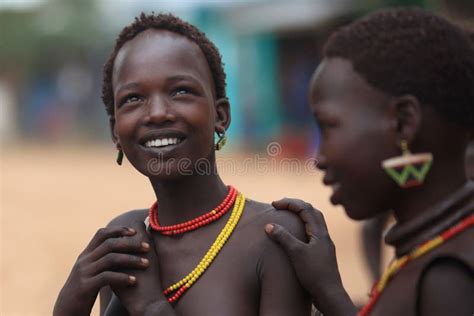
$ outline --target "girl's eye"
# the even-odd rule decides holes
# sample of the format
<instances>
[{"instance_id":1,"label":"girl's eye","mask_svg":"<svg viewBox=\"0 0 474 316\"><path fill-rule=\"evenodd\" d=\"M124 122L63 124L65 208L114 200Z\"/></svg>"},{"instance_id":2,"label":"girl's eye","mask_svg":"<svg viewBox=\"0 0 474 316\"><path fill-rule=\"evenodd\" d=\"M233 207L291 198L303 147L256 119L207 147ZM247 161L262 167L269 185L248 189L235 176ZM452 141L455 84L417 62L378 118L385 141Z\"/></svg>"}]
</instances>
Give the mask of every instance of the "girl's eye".
<instances>
[{"instance_id":1,"label":"girl's eye","mask_svg":"<svg viewBox=\"0 0 474 316\"><path fill-rule=\"evenodd\" d=\"M187 94L189 91L185 88L179 88L181 89L177 89L175 93L175 95L180 95Z\"/></svg>"},{"instance_id":2,"label":"girl's eye","mask_svg":"<svg viewBox=\"0 0 474 316\"><path fill-rule=\"evenodd\" d=\"M125 97L124 97L121 102L121 105L130 104L134 104L142 101L144 99L138 95L130 95Z\"/></svg>"},{"instance_id":3,"label":"girl's eye","mask_svg":"<svg viewBox=\"0 0 474 316\"><path fill-rule=\"evenodd\" d=\"M125 99L125 103L131 103L138 102L142 99L140 97L133 95L131 96L130 96L126 98Z\"/></svg>"},{"instance_id":4,"label":"girl's eye","mask_svg":"<svg viewBox=\"0 0 474 316\"><path fill-rule=\"evenodd\" d=\"M189 87L186 87L182 86L184 87L179 87L175 89L174 90L172 94L174 96L194 95L196 95L196 93L194 89Z\"/></svg>"}]
</instances>

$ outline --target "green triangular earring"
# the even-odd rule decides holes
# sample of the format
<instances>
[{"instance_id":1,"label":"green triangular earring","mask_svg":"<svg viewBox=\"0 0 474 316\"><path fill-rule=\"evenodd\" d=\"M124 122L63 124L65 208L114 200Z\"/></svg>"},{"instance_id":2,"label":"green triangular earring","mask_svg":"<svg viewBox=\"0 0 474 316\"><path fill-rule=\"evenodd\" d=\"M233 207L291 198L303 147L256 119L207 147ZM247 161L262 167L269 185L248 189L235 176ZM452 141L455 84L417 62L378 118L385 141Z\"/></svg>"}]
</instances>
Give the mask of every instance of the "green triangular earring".
<instances>
[{"instance_id":1,"label":"green triangular earring","mask_svg":"<svg viewBox=\"0 0 474 316\"><path fill-rule=\"evenodd\" d=\"M422 185L424 180L432 165L433 159L433 155L429 153L412 154L409 150L406 140L402 140L401 143L402 155L382 161L382 167L393 180L402 188L407 188Z\"/></svg>"},{"instance_id":2,"label":"green triangular earring","mask_svg":"<svg viewBox=\"0 0 474 316\"><path fill-rule=\"evenodd\" d=\"M120 149L119 148L116 161L119 166L123 164L122 163L124 155L123 151Z\"/></svg>"},{"instance_id":3,"label":"green triangular earring","mask_svg":"<svg viewBox=\"0 0 474 316\"><path fill-rule=\"evenodd\" d=\"M227 136L226 138L225 132L221 133L218 132L217 135L219 139L215 145L215 150L219 151L220 150L223 148L227 141Z\"/></svg>"}]
</instances>

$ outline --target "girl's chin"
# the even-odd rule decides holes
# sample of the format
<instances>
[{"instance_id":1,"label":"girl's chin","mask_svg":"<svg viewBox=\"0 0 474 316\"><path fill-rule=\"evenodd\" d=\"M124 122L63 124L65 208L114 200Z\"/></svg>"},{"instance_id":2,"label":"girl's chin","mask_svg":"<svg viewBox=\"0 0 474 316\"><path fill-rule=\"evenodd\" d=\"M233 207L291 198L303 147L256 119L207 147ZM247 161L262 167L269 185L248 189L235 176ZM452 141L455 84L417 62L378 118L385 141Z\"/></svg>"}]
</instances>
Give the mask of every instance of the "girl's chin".
<instances>
[{"instance_id":1,"label":"girl's chin","mask_svg":"<svg viewBox=\"0 0 474 316\"><path fill-rule=\"evenodd\" d=\"M143 174L149 178L161 181L174 180L188 176L192 175L192 171L190 170L182 170L177 168L173 166L174 167L162 168L157 168L149 167L145 172L139 171Z\"/></svg>"},{"instance_id":2,"label":"girl's chin","mask_svg":"<svg viewBox=\"0 0 474 316\"><path fill-rule=\"evenodd\" d=\"M373 209L369 206L363 207L365 206L357 206L353 205L349 204L341 204L346 212L347 216L353 220L357 220L357 221L370 219L375 217L382 213L384 213L384 211L376 210Z\"/></svg>"},{"instance_id":3,"label":"girl's chin","mask_svg":"<svg viewBox=\"0 0 474 316\"><path fill-rule=\"evenodd\" d=\"M344 207L344 209L347 215L350 219L359 221L360 220L364 220L370 218L362 214L355 212L351 211Z\"/></svg>"}]
</instances>

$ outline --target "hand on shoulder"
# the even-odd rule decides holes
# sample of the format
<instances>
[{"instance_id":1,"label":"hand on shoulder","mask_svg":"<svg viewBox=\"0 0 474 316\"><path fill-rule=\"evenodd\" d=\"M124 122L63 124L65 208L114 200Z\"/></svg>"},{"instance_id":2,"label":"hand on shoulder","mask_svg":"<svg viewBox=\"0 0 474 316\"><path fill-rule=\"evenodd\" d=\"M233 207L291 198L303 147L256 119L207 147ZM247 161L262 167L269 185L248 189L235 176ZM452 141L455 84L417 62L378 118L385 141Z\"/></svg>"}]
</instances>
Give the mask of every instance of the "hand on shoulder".
<instances>
[{"instance_id":1,"label":"hand on shoulder","mask_svg":"<svg viewBox=\"0 0 474 316\"><path fill-rule=\"evenodd\" d=\"M136 278L130 274L119 271L126 269L144 269L148 266L141 259L141 255L145 253L149 250L149 246L145 247L137 238L133 238L137 233L136 229L122 226L107 226L109 227L99 229L86 247L77 259L67 280L60 292L53 311L53 315L89 315L100 289L105 286L132 287L136 282Z\"/></svg>"},{"instance_id":2,"label":"hand on shoulder","mask_svg":"<svg viewBox=\"0 0 474 316\"><path fill-rule=\"evenodd\" d=\"M311 295L315 305L323 314L340 315L356 314L355 308L343 287L337 264L335 247L329 235L323 214L305 201L294 199L285 198L271 203L276 209L289 211L299 216L299 220L304 224L304 230L305 240L292 233L285 223L270 223L265 226L265 230L272 239L279 244L289 257L301 284Z\"/></svg>"}]
</instances>

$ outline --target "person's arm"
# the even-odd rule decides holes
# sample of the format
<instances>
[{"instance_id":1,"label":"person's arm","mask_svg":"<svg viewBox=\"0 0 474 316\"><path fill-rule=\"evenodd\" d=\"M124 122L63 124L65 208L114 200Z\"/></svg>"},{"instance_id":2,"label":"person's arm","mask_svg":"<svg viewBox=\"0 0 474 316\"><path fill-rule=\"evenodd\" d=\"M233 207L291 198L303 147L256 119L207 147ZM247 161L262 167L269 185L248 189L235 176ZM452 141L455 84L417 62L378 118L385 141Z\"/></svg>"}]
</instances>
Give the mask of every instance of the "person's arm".
<instances>
[{"instance_id":1,"label":"person's arm","mask_svg":"<svg viewBox=\"0 0 474 316\"><path fill-rule=\"evenodd\" d=\"M140 256L147 251L141 245L137 240L130 238L136 234L135 230L125 227L109 227L99 229L86 248L79 256L65 284L61 290L56 301L53 312L53 316L82 316L89 315L96 299L99 291L103 286L110 285L124 287L133 287L135 280L130 274L117 272L117 269L145 269L146 267L140 260Z\"/></svg>"},{"instance_id":2,"label":"person's arm","mask_svg":"<svg viewBox=\"0 0 474 316\"><path fill-rule=\"evenodd\" d=\"M123 316L128 315L133 316L137 315L144 316L150 315L163 316L172 316L176 315L173 309L162 292L161 283L159 275L158 262L153 241L146 229L142 220L143 216L142 211L132 211L116 218L107 227L127 226L132 227L137 233L131 238L136 240L136 242L145 241L149 243L149 251L142 257L148 261L146 269L130 271L131 270L120 270L119 272L132 274L136 279L135 283L133 287L116 286L114 285L103 287L100 292L101 296L101 315L106 316Z\"/></svg>"},{"instance_id":3,"label":"person's arm","mask_svg":"<svg viewBox=\"0 0 474 316\"><path fill-rule=\"evenodd\" d=\"M145 310L137 315L146 316L176 316L176 313L169 303L165 300L161 300L147 306ZM108 316L128 316L130 315L123 305L121 303L117 296L112 293L112 295L104 312L101 311L101 315Z\"/></svg>"},{"instance_id":4,"label":"person's arm","mask_svg":"<svg viewBox=\"0 0 474 316\"><path fill-rule=\"evenodd\" d=\"M287 210L296 213L305 224L305 231L309 241L303 242L299 240L283 226L271 223L265 227L266 232L272 239L278 243L288 256L292 265L301 284L310 294L316 308L325 315L354 315L358 312L355 307L343 286L341 278L339 273L334 245L329 235L324 218L321 212L313 208L311 204L295 199L288 199L286 198L272 203L276 209Z\"/></svg>"},{"instance_id":5,"label":"person's arm","mask_svg":"<svg viewBox=\"0 0 474 316\"><path fill-rule=\"evenodd\" d=\"M420 281L418 303L419 315L427 315L431 316L442 315L472 315L474 311L474 273L460 261L450 258L444 258L436 261L427 268Z\"/></svg>"},{"instance_id":6,"label":"person's arm","mask_svg":"<svg viewBox=\"0 0 474 316\"><path fill-rule=\"evenodd\" d=\"M260 282L260 300L259 315L264 316L311 315L311 300L309 294L302 288L287 256L278 245L267 239L263 245L263 251L260 258L257 271ZM274 222L284 223L292 233L302 239L305 239L303 226L296 216L286 213L281 213L275 215Z\"/></svg>"}]
</instances>

